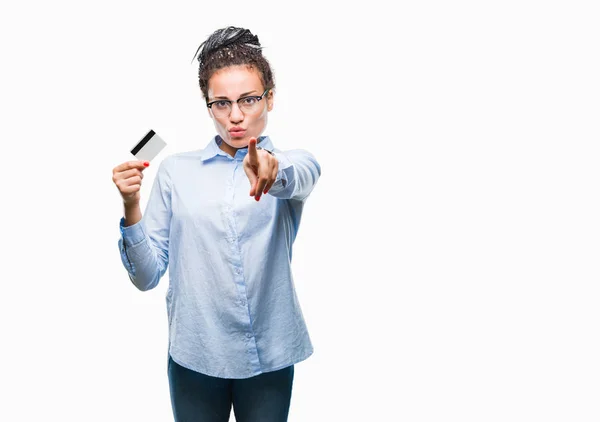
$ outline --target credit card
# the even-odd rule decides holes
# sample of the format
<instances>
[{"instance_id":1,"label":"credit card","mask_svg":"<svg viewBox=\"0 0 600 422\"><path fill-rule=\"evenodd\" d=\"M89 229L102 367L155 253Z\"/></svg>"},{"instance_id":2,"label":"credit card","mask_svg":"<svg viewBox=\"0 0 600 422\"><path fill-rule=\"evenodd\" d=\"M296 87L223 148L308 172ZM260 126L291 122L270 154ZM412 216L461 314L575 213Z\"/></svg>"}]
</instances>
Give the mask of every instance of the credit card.
<instances>
[{"instance_id":1,"label":"credit card","mask_svg":"<svg viewBox=\"0 0 600 422\"><path fill-rule=\"evenodd\" d=\"M157 156L160 152L166 145L165 141L152 130L151 130L131 149L131 153L139 160L150 161Z\"/></svg>"}]
</instances>

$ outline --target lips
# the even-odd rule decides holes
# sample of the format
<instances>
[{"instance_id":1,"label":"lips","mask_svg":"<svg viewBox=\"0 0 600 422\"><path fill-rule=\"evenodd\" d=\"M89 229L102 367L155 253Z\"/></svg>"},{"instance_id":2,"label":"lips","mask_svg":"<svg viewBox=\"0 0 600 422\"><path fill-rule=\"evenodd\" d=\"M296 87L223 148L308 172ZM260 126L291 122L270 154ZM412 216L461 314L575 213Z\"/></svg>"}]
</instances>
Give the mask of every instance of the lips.
<instances>
[{"instance_id":1,"label":"lips","mask_svg":"<svg viewBox=\"0 0 600 422\"><path fill-rule=\"evenodd\" d=\"M234 127L230 129L229 128L229 132L232 137L242 137L245 133L245 129L244 129L240 127Z\"/></svg>"}]
</instances>

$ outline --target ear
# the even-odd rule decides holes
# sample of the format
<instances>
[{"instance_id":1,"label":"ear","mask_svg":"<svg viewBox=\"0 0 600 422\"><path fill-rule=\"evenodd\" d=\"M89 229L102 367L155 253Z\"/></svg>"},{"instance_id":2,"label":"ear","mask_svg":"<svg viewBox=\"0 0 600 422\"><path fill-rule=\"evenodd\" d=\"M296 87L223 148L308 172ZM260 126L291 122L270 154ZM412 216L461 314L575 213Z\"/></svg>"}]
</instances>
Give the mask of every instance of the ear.
<instances>
[{"instance_id":1,"label":"ear","mask_svg":"<svg viewBox=\"0 0 600 422\"><path fill-rule=\"evenodd\" d=\"M267 97L268 111L272 111L274 103L274 93L273 89L271 90L270 90Z\"/></svg>"}]
</instances>

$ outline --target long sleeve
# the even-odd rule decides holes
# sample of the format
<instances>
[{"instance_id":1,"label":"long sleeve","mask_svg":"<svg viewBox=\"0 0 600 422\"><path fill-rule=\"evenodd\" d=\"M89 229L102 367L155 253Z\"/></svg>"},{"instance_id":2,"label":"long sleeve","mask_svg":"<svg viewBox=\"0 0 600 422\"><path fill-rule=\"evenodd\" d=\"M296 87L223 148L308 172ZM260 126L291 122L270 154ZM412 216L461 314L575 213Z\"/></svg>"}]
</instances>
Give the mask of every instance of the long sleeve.
<instances>
[{"instance_id":1,"label":"long sleeve","mask_svg":"<svg viewBox=\"0 0 600 422\"><path fill-rule=\"evenodd\" d=\"M276 157L279 161L279 168L276 180L268 193L273 196L282 199L293 199L302 201L307 198L312 191L318 180L321 174L321 168L315 157L309 151L299 149L284 151L276 151Z\"/></svg>"},{"instance_id":2,"label":"long sleeve","mask_svg":"<svg viewBox=\"0 0 600 422\"><path fill-rule=\"evenodd\" d=\"M172 215L171 200L172 187L169 166L170 161L168 156L159 166L149 197L146 208L141 220L137 223L128 227L124 227L124 218L121 218L120 225L121 237L118 242L122 262L127 271L132 282L140 290L144 291L154 288L166 271L168 266L170 225Z\"/></svg>"},{"instance_id":3,"label":"long sleeve","mask_svg":"<svg viewBox=\"0 0 600 422\"><path fill-rule=\"evenodd\" d=\"M156 176L147 177L148 201L139 223L122 228L121 251L122 262L134 285L141 290L153 289L168 272L168 291L165 299L168 318L168 351L174 362L208 376L231 379L244 379L292 365L307 359L314 352L296 293L291 268L292 251L306 200L320 175L320 166L312 155L302 150L280 151L274 147L268 135L260 138L260 147L275 153L279 163L276 182L259 202L249 195L249 181L243 165L248 148L240 148L232 156L219 148L222 141L217 134L204 149L180 152L167 156L156 170Z\"/></svg>"}]
</instances>

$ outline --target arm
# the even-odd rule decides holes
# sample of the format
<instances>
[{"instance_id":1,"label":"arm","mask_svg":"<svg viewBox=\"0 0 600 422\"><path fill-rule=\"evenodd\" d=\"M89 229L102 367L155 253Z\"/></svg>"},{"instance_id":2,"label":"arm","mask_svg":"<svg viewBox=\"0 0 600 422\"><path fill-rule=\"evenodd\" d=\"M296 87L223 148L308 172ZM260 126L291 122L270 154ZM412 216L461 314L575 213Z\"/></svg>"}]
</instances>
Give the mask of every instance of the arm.
<instances>
[{"instance_id":1,"label":"arm","mask_svg":"<svg viewBox=\"0 0 600 422\"><path fill-rule=\"evenodd\" d=\"M170 161L169 157L161 162L154 181L144 215L139 214L139 205L126 208L125 215L120 222L120 229L122 236L118 242L122 262L127 271L132 282L139 290L144 291L154 288L166 271L168 264L169 236L171 216L171 179L169 169Z\"/></svg>"},{"instance_id":2,"label":"arm","mask_svg":"<svg viewBox=\"0 0 600 422\"><path fill-rule=\"evenodd\" d=\"M268 194L281 199L288 199L305 200L312 191L318 180L321 174L321 168L315 157L307 151L299 149L286 151L275 151L275 156L279 162L276 180L268 192Z\"/></svg>"}]
</instances>

